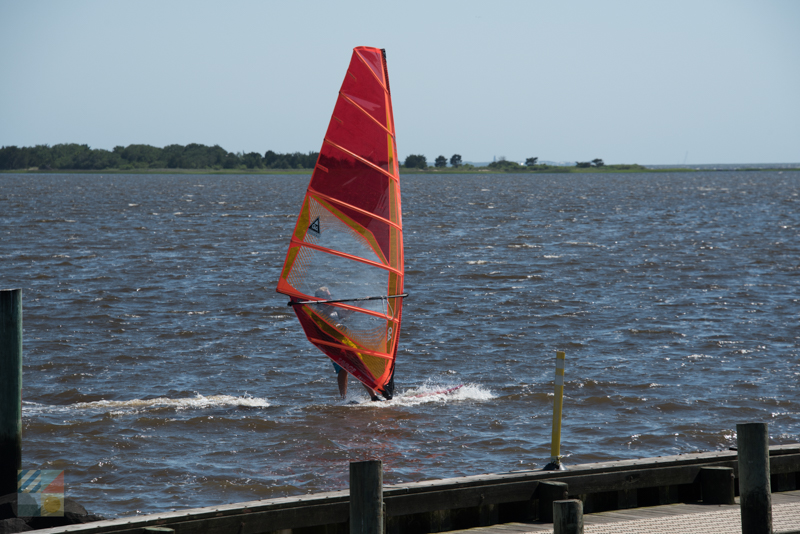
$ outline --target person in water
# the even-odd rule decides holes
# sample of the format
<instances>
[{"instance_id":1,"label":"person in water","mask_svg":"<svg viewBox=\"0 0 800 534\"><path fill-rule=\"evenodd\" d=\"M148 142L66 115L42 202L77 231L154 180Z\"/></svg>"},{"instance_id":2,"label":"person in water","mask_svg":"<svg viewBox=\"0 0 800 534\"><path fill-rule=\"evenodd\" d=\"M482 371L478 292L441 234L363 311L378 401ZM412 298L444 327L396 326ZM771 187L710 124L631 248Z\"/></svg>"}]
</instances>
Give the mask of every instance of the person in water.
<instances>
[{"instance_id":1,"label":"person in water","mask_svg":"<svg viewBox=\"0 0 800 534\"><path fill-rule=\"evenodd\" d=\"M337 377L337 382L341 398L345 400L348 387L348 378L349 374L341 367L336 363L332 361L333 366ZM380 399L374 391L366 385L362 383L369 396L372 401L379 401Z\"/></svg>"},{"instance_id":2,"label":"person in water","mask_svg":"<svg viewBox=\"0 0 800 534\"><path fill-rule=\"evenodd\" d=\"M345 310L326 304L317 305L322 314L332 321L337 322L343 319L353 311ZM337 382L340 395L342 399L346 398L348 386L348 378L349 374L340 366L336 363L332 361L335 373L337 376ZM315 297L325 300L332 300L330 291L326 286L322 286L315 291ZM362 384L367 391L372 401L376 401L380 400L375 391L364 384Z\"/></svg>"},{"instance_id":3,"label":"person in water","mask_svg":"<svg viewBox=\"0 0 800 534\"><path fill-rule=\"evenodd\" d=\"M338 321L340 318L339 310L334 306L327 304L319 304L314 306L327 318L333 321ZM324 300L332 300L332 296L328 287L322 286L315 291L315 297Z\"/></svg>"}]
</instances>

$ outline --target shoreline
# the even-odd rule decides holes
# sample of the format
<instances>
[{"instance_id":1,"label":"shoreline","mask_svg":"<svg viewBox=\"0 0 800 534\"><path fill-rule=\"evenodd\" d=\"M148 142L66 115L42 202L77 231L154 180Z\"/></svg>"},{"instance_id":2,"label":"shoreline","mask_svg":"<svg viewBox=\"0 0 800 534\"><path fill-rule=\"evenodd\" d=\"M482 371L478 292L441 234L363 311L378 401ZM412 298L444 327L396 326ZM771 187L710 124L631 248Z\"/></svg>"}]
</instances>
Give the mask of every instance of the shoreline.
<instances>
[{"instance_id":1,"label":"shoreline","mask_svg":"<svg viewBox=\"0 0 800 534\"><path fill-rule=\"evenodd\" d=\"M769 171L800 171L800 167L756 167L748 166L725 168L716 167L708 168L695 167L689 168L672 167L664 168L652 168L618 169L612 168L599 167L587 168L565 167L551 167L547 169L528 170L522 169L509 170L491 169L484 167L465 169L440 169L436 168L420 169L400 169L400 175L423 174L433 175L446 174L523 174L538 175L561 174L637 174L666 173L722 172L729 171L746 172ZM310 175L314 169L160 169L105 169L101 170L67 169L31 169L1 170L0 174L106 174L131 174L164 175L176 174L201 175Z\"/></svg>"}]
</instances>

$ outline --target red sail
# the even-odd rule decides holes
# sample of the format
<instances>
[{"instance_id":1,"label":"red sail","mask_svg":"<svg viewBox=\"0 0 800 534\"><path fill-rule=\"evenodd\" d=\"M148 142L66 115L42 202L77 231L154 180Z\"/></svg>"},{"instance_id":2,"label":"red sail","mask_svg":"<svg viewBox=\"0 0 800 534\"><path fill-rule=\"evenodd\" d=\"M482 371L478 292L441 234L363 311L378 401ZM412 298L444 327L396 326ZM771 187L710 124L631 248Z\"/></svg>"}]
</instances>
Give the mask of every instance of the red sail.
<instances>
[{"instance_id":1,"label":"red sail","mask_svg":"<svg viewBox=\"0 0 800 534\"><path fill-rule=\"evenodd\" d=\"M388 399L393 395L393 378L401 319L403 287L404 270L400 187L394 124L384 50L358 46L353 52L290 243L276 291L292 297L296 314L310 341L350 374ZM321 304L301 302L321 300L345 301Z\"/></svg>"}]
</instances>

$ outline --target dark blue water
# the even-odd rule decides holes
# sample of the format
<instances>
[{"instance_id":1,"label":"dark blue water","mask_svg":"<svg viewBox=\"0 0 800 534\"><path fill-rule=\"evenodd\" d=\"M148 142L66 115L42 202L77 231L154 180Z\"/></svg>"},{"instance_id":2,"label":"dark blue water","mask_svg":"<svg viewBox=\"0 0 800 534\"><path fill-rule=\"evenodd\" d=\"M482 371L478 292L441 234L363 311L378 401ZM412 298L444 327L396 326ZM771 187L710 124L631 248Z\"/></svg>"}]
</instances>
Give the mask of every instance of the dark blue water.
<instances>
[{"instance_id":1,"label":"dark blue water","mask_svg":"<svg viewBox=\"0 0 800 534\"><path fill-rule=\"evenodd\" d=\"M396 378L400 394L392 402L351 404L337 400L335 377L325 357L307 342L284 298L273 291L309 176L101 175L0 175L0 288L23 287L25 350L23 468L66 469L67 493L93 512L115 516L346 488L349 460L382 458L386 483L535 468L549 461L555 349L567 352L562 450L567 464L728 448L734 441L737 422L768 421L774 444L800 440L800 172L723 172L663 174L413 175L402 177L406 254L406 299ZM461 383L467 385L450 397L413 395ZM362 388L351 387L350 400L366 401Z\"/></svg>"}]
</instances>

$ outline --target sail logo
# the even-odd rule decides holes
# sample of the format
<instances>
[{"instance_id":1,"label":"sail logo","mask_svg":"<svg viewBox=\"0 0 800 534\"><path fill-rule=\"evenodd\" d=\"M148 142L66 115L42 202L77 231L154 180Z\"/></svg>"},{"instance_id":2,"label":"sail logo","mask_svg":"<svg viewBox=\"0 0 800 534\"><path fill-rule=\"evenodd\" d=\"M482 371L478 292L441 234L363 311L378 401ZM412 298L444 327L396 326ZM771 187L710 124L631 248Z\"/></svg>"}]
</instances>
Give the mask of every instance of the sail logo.
<instances>
[{"instance_id":1,"label":"sail logo","mask_svg":"<svg viewBox=\"0 0 800 534\"><path fill-rule=\"evenodd\" d=\"M319 235L321 233L320 224L320 217L317 217L312 223L309 227L309 230Z\"/></svg>"},{"instance_id":2,"label":"sail logo","mask_svg":"<svg viewBox=\"0 0 800 534\"><path fill-rule=\"evenodd\" d=\"M19 470L17 478L18 517L28 517L51 516L62 517L64 513L64 470Z\"/></svg>"}]
</instances>

